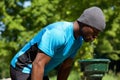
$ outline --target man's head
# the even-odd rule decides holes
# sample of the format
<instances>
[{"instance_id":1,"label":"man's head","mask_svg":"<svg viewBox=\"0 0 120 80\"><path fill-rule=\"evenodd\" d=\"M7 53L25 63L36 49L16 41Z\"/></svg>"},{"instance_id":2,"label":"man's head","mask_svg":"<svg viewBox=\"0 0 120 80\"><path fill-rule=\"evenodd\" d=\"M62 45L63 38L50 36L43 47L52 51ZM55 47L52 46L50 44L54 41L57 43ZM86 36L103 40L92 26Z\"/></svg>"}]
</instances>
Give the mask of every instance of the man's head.
<instances>
[{"instance_id":1,"label":"man's head","mask_svg":"<svg viewBox=\"0 0 120 80\"><path fill-rule=\"evenodd\" d=\"M99 32L104 30L106 25L105 22L104 14L103 13L101 9L97 7L93 7L89 8L85 10L84 11L82 14L77 20L79 24L82 24L82 28L80 25L80 32L86 42L88 42L94 40L94 38L96 38Z\"/></svg>"}]
</instances>

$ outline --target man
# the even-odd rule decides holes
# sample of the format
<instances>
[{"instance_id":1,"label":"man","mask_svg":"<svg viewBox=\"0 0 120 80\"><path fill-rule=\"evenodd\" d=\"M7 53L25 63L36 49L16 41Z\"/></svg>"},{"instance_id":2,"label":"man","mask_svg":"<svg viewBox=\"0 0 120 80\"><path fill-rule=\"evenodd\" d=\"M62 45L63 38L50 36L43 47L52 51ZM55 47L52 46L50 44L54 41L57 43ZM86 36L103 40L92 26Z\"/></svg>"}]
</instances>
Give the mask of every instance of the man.
<instances>
[{"instance_id":1,"label":"man","mask_svg":"<svg viewBox=\"0 0 120 80\"><path fill-rule=\"evenodd\" d=\"M83 41L87 42L91 42L92 41L96 38L99 33L105 29L105 21L103 13L101 9L97 7L93 7L86 9L80 17L74 22L57 22L49 25L44 28L31 40L15 55L11 62L11 67L10 71L12 80L49 80L47 74L53 69L60 64L61 64L57 76L57 80L67 80L72 64L72 63L77 51L81 46Z\"/></svg>"}]
</instances>

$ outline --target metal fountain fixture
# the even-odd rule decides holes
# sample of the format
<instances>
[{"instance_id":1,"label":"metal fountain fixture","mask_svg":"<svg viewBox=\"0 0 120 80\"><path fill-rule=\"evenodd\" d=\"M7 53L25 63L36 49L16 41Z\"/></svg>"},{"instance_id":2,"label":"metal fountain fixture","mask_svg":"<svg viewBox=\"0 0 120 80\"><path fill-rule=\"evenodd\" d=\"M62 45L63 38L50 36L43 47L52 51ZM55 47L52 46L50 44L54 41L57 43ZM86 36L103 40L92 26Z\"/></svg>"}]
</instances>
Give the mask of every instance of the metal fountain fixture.
<instances>
[{"instance_id":1,"label":"metal fountain fixture","mask_svg":"<svg viewBox=\"0 0 120 80\"><path fill-rule=\"evenodd\" d=\"M80 66L80 68L83 73L83 79L81 80L102 80L102 78L107 71L108 73L108 69L110 61L109 59L88 59L84 60L79 60Z\"/></svg>"}]
</instances>

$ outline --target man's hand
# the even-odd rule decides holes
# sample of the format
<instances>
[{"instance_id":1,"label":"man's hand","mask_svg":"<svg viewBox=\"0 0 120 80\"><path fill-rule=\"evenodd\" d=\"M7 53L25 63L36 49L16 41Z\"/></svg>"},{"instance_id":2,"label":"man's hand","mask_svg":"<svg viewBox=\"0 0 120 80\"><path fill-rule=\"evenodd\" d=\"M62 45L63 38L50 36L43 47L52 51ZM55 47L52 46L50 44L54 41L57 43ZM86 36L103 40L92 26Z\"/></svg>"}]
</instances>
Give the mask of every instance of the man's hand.
<instances>
[{"instance_id":1,"label":"man's hand","mask_svg":"<svg viewBox=\"0 0 120 80\"><path fill-rule=\"evenodd\" d=\"M44 69L45 65L49 62L51 58L47 55L45 54L41 51L42 52L40 52L37 54L35 59L32 64L32 69L31 80L43 80L44 73Z\"/></svg>"},{"instance_id":2,"label":"man's hand","mask_svg":"<svg viewBox=\"0 0 120 80\"><path fill-rule=\"evenodd\" d=\"M74 59L69 58L65 60L60 67L59 70L57 77L57 80L67 80L69 74L72 66L73 60Z\"/></svg>"}]
</instances>

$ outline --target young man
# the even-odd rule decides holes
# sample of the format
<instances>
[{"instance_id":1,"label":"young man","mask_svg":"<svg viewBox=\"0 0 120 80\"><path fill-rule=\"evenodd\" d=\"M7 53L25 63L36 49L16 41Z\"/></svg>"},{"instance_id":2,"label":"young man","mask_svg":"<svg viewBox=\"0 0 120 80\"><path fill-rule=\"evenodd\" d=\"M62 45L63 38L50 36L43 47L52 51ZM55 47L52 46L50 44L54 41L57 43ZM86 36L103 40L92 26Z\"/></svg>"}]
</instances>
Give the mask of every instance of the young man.
<instances>
[{"instance_id":1,"label":"young man","mask_svg":"<svg viewBox=\"0 0 120 80\"><path fill-rule=\"evenodd\" d=\"M57 80L67 80L72 64L72 63L77 51L81 46L83 41L87 42L91 42L92 41L96 38L99 33L105 29L105 21L103 13L101 9L97 7L93 7L86 9L80 17L74 22L57 22L49 25L44 28L18 52L14 57L11 62L11 67L10 71L12 80L49 80L47 74L53 69L60 64L61 64L57 76Z\"/></svg>"}]
</instances>

